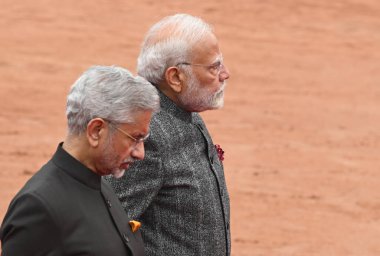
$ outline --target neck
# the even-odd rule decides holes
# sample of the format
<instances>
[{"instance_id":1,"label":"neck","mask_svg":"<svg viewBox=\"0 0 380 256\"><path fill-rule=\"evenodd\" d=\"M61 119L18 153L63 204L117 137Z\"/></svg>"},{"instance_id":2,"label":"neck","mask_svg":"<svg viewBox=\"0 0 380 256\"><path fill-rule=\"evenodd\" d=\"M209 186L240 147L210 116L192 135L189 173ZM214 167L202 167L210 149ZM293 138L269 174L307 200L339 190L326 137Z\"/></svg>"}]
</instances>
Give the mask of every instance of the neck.
<instances>
[{"instance_id":1,"label":"neck","mask_svg":"<svg viewBox=\"0 0 380 256\"><path fill-rule=\"evenodd\" d=\"M92 171L96 173L94 166L93 168L93 164L90 160L91 158L90 156L92 151L91 148L87 142L87 141L84 137L86 136L72 136L68 135L64 141L62 148L74 158L80 162Z\"/></svg>"},{"instance_id":2,"label":"neck","mask_svg":"<svg viewBox=\"0 0 380 256\"><path fill-rule=\"evenodd\" d=\"M179 99L179 93L175 92L170 86L165 84L166 85L161 85L157 86L157 89L163 94L171 100L175 105L184 110L190 112L187 108L184 107Z\"/></svg>"}]
</instances>

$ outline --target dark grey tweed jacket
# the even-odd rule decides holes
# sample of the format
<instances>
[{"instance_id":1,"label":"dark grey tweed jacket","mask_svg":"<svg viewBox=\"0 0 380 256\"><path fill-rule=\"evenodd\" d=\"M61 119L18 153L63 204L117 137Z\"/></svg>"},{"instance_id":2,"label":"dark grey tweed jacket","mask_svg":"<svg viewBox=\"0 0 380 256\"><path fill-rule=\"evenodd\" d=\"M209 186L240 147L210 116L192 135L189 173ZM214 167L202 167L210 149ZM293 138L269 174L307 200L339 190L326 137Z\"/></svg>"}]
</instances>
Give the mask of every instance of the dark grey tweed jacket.
<instances>
[{"instance_id":1,"label":"dark grey tweed jacket","mask_svg":"<svg viewBox=\"0 0 380 256\"><path fill-rule=\"evenodd\" d=\"M230 210L229 199L224 176L223 166L219 159L211 138L203 121L198 113L190 113L179 108L167 97L161 94L161 111L153 116L151 124L151 136L145 144L146 155L144 160L137 162L130 167L122 178L117 180L110 177L107 177L130 218L139 220L143 223L141 229L145 245L146 255L159 255L164 256L175 255L188 256L192 255L213 256L219 256L230 255Z\"/></svg>"}]
</instances>

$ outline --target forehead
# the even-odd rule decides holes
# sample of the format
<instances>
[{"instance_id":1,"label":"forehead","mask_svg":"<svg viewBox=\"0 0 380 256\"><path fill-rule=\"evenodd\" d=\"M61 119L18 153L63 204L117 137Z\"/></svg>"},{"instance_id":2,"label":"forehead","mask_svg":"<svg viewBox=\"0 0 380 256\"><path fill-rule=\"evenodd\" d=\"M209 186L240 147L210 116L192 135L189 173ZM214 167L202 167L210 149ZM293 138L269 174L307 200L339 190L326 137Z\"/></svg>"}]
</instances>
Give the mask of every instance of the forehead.
<instances>
[{"instance_id":1,"label":"forehead","mask_svg":"<svg viewBox=\"0 0 380 256\"><path fill-rule=\"evenodd\" d=\"M218 41L215 35L213 34L208 34L205 38L193 46L191 60L194 63L201 63L201 64L205 63L205 64L213 62L219 57L221 56L221 53L219 47Z\"/></svg>"}]
</instances>

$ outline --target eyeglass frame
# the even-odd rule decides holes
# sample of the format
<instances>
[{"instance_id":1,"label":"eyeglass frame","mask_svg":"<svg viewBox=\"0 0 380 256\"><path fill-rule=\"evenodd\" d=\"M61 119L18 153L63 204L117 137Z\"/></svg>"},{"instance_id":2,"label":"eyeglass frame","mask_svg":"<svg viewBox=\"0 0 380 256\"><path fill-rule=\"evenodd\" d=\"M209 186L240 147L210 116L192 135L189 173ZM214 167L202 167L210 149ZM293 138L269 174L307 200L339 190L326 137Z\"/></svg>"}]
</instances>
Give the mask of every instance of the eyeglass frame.
<instances>
[{"instance_id":1,"label":"eyeglass frame","mask_svg":"<svg viewBox=\"0 0 380 256\"><path fill-rule=\"evenodd\" d=\"M141 143L143 143L149 138L150 134L150 132L149 132L143 137L138 139L131 135L129 133L118 127L112 122L108 120L104 120L107 121L109 125L113 127L117 130L124 134L125 135L129 138L133 140L135 143L137 145Z\"/></svg>"},{"instance_id":2,"label":"eyeglass frame","mask_svg":"<svg viewBox=\"0 0 380 256\"><path fill-rule=\"evenodd\" d=\"M221 55L221 58L214 63L209 65L200 64L196 63L184 62L177 63L175 66L183 65L194 66L198 66L207 68L209 70L215 68L217 70L217 74L216 72L215 76L219 76L223 68L225 67L223 62L223 58ZM210 72L212 73L211 70Z\"/></svg>"}]
</instances>

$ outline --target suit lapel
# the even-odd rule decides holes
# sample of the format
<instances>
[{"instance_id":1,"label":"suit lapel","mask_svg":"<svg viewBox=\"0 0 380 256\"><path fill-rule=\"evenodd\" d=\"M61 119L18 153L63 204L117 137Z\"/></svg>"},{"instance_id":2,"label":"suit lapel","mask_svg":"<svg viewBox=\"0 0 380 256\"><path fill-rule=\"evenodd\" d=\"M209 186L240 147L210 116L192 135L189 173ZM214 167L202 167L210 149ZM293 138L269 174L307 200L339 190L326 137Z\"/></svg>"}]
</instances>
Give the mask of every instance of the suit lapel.
<instances>
[{"instance_id":1,"label":"suit lapel","mask_svg":"<svg viewBox=\"0 0 380 256\"><path fill-rule=\"evenodd\" d=\"M129 224L129 220L125 212L116 196L111 188L106 181L102 178L101 192L107 205L109 213L112 217L115 224L126 246L127 246L134 256L144 256L144 249L141 234L139 230L133 233Z\"/></svg>"}]
</instances>

